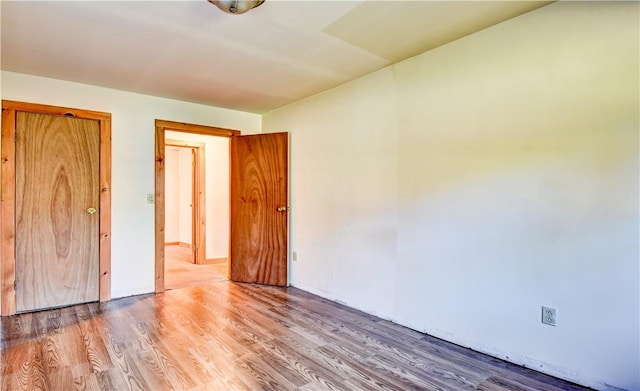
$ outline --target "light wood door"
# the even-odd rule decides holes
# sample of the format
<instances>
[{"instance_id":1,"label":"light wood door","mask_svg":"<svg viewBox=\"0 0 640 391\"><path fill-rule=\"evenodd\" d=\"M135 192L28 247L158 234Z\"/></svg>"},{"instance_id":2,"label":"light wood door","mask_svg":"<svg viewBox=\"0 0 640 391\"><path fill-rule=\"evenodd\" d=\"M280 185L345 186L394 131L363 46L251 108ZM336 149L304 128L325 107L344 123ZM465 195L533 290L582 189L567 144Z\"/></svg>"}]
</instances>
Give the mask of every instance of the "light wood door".
<instances>
[{"instance_id":1,"label":"light wood door","mask_svg":"<svg viewBox=\"0 0 640 391\"><path fill-rule=\"evenodd\" d=\"M232 281L282 286L287 286L288 220L288 132L235 137L231 138L231 188L230 277Z\"/></svg>"},{"instance_id":2,"label":"light wood door","mask_svg":"<svg viewBox=\"0 0 640 391\"><path fill-rule=\"evenodd\" d=\"M62 116L18 112L16 120L16 308L18 312L95 301L99 299L99 170L100 129L98 121Z\"/></svg>"}]
</instances>

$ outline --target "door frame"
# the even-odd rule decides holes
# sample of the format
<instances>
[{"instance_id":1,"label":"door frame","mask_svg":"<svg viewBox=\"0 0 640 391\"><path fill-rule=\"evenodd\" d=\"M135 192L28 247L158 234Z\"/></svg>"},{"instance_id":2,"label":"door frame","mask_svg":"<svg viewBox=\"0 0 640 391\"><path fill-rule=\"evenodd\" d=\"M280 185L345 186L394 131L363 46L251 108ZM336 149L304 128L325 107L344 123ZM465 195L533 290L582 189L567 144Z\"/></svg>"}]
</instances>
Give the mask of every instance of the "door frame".
<instances>
[{"instance_id":1,"label":"door frame","mask_svg":"<svg viewBox=\"0 0 640 391\"><path fill-rule=\"evenodd\" d=\"M165 291L165 203L165 130L210 136L214 136L230 138L240 136L241 132L237 130L178 122L156 119L155 122L155 292L160 293Z\"/></svg>"},{"instance_id":2,"label":"door frame","mask_svg":"<svg viewBox=\"0 0 640 391\"><path fill-rule=\"evenodd\" d=\"M15 148L16 116L18 111L33 113L74 117L74 118L95 120L99 121L99 173L100 193L99 220L99 298L101 302L110 300L111 296L111 113L7 100L2 100L1 157L2 165L1 169L2 177L0 195L1 199L0 204L0 288L2 292L0 307L0 314L4 316L16 314L15 270L16 264L15 244L16 226L15 217L16 213L15 206L15 171L16 167Z\"/></svg>"},{"instance_id":3,"label":"door frame","mask_svg":"<svg viewBox=\"0 0 640 391\"><path fill-rule=\"evenodd\" d=\"M174 140L165 139L165 146L172 146L191 149L195 154L194 161L194 165L192 169L193 176L192 187L192 249L194 253L194 264L206 264L206 179L205 168L206 166L205 143L192 141L180 140Z\"/></svg>"}]
</instances>

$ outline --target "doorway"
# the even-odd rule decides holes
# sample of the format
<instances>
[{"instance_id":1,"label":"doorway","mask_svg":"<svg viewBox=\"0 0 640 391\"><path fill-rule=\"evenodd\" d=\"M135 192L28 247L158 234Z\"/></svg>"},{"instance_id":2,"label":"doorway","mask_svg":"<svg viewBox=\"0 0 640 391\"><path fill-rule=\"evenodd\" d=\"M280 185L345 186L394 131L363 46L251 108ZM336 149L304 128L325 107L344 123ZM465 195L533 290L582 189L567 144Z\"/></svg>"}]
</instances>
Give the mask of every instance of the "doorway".
<instances>
[{"instance_id":1,"label":"doorway","mask_svg":"<svg viewBox=\"0 0 640 391\"><path fill-rule=\"evenodd\" d=\"M204 265L206 258L206 151L204 142L173 139L165 139L165 165L166 169L165 178L165 210L166 220L165 243L179 245L189 249L191 263ZM172 132L174 136L180 137L180 133Z\"/></svg>"},{"instance_id":2,"label":"doorway","mask_svg":"<svg viewBox=\"0 0 640 391\"><path fill-rule=\"evenodd\" d=\"M2 316L92 301L105 301L110 299L111 209L111 114L78 109L2 100L2 197L0 263L2 279Z\"/></svg>"},{"instance_id":3,"label":"doorway","mask_svg":"<svg viewBox=\"0 0 640 391\"><path fill-rule=\"evenodd\" d=\"M175 289L219 281L227 281L228 273L227 269L229 213L228 207L229 201L229 139L224 137L199 135L167 130L165 134L165 191L164 195L165 217L165 289Z\"/></svg>"},{"instance_id":4,"label":"doorway","mask_svg":"<svg viewBox=\"0 0 640 391\"><path fill-rule=\"evenodd\" d=\"M223 137L229 140L229 215L227 265L229 271L227 278L234 282L253 283L267 285L288 286L289 251L288 246L288 161L289 145L287 132L241 136L239 131L214 127L161 120L156 120L155 140L156 159L155 164L155 293L165 291L165 257L166 253L165 238L165 189L166 160L165 151L166 133L174 131L185 133Z\"/></svg>"},{"instance_id":5,"label":"doorway","mask_svg":"<svg viewBox=\"0 0 640 391\"><path fill-rule=\"evenodd\" d=\"M216 208L221 201L215 202L215 191L218 190L209 179L216 173L213 166L207 171L207 153L215 154L216 147L202 141L208 137L223 140L226 144L224 150L227 154L227 179L229 174L228 161L228 144L231 137L241 134L238 130L233 130L159 120L156 120L156 168L155 172L156 194L156 234L155 291L159 292L177 287L167 276L167 269L176 269L185 276L196 274L195 278L185 277L186 285L201 283L201 280L213 281L221 279L228 280L228 243L229 227L227 210L227 221L222 229L226 235L221 234L219 226L207 228L207 222L214 219ZM168 193L174 192L175 200L175 186L170 188L170 172L171 156L167 157L167 145L187 147L202 146L202 153L197 156L195 164L203 169L197 173L201 186L198 192L199 204L195 227L200 226L200 233L194 238L196 250L201 249L201 261L193 263L188 247L175 244L176 232L169 232L176 227L166 226L173 219L168 214L166 203L173 196ZM227 246L221 249L215 244L224 241ZM208 209L205 194L211 201ZM229 205L228 195L225 203ZM229 186L228 178L225 185Z\"/></svg>"}]
</instances>

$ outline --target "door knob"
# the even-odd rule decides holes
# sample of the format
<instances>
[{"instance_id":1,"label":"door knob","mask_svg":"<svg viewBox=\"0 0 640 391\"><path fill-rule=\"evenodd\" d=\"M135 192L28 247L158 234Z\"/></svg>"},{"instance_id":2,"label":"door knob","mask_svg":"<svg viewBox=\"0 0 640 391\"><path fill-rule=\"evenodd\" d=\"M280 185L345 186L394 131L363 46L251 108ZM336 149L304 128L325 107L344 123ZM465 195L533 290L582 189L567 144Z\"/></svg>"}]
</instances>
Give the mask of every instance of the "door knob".
<instances>
[{"instance_id":1,"label":"door knob","mask_svg":"<svg viewBox=\"0 0 640 391\"><path fill-rule=\"evenodd\" d=\"M289 210L289 208L285 206L281 206L277 208L277 211L280 212L284 212L288 210Z\"/></svg>"},{"instance_id":2,"label":"door knob","mask_svg":"<svg viewBox=\"0 0 640 391\"><path fill-rule=\"evenodd\" d=\"M91 207L87 209L86 212L91 215L95 214L98 211L95 208Z\"/></svg>"}]
</instances>

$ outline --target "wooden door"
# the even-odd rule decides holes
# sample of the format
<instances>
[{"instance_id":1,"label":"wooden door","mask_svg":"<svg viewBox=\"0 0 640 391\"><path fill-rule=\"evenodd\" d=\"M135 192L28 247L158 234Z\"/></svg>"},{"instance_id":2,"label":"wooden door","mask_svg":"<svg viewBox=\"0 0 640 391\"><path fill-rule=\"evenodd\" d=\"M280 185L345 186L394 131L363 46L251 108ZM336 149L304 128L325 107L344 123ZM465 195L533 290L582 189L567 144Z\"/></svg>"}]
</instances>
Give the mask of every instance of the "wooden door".
<instances>
[{"instance_id":1,"label":"wooden door","mask_svg":"<svg viewBox=\"0 0 640 391\"><path fill-rule=\"evenodd\" d=\"M16 310L21 312L99 300L99 163L100 133L98 121L63 116L18 112L16 120Z\"/></svg>"},{"instance_id":2,"label":"wooden door","mask_svg":"<svg viewBox=\"0 0 640 391\"><path fill-rule=\"evenodd\" d=\"M231 166L231 183L230 194L231 200L230 259L230 277L232 281L282 286L287 286L288 220L288 133L277 133L234 137L231 140L230 162Z\"/></svg>"}]
</instances>

